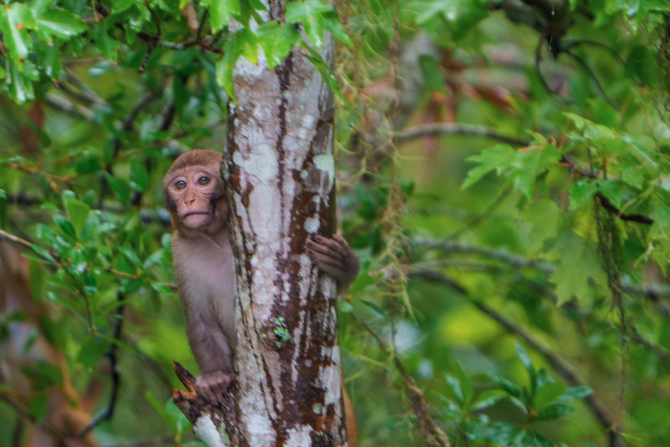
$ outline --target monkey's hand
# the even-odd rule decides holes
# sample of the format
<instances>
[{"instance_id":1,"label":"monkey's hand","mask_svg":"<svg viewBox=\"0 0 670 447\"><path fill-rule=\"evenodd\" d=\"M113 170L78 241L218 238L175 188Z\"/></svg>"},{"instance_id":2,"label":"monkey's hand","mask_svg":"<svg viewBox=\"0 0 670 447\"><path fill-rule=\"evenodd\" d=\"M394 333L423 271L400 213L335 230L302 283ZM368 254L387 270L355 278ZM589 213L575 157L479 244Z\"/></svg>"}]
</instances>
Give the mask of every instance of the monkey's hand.
<instances>
[{"instance_id":1,"label":"monkey's hand","mask_svg":"<svg viewBox=\"0 0 670 447\"><path fill-rule=\"evenodd\" d=\"M334 234L332 240L318 235L307 242L307 252L311 259L315 265L338 281L338 293L344 293L355 279L357 277L360 267L360 261L357 255L354 253L345 240L336 234Z\"/></svg>"},{"instance_id":2,"label":"monkey's hand","mask_svg":"<svg viewBox=\"0 0 670 447\"><path fill-rule=\"evenodd\" d=\"M221 402L224 394L228 389L233 379L232 375L219 370L203 372L196 378L196 386L200 395L212 404L216 404Z\"/></svg>"}]
</instances>

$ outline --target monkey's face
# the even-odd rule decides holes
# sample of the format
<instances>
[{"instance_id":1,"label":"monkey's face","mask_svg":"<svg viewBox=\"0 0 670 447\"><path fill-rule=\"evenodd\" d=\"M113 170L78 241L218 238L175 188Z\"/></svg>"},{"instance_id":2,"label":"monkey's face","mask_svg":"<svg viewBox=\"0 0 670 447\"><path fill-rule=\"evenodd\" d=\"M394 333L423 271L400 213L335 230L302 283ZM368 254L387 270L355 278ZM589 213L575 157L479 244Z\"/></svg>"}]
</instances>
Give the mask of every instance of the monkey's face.
<instances>
[{"instance_id":1,"label":"monkey's face","mask_svg":"<svg viewBox=\"0 0 670 447\"><path fill-rule=\"evenodd\" d=\"M226 206L217 204L224 196L224 186L217 169L201 166L189 166L175 172L166 184L169 197L169 204L174 211L180 223L189 230L206 230L212 223L225 222L226 216Z\"/></svg>"}]
</instances>

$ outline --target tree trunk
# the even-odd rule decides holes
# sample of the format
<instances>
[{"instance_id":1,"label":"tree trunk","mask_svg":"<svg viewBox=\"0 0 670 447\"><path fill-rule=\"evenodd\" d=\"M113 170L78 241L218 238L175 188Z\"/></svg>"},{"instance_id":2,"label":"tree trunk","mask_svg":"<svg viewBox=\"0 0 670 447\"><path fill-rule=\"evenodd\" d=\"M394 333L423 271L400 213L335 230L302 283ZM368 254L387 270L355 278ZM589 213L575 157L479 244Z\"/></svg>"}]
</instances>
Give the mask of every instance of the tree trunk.
<instances>
[{"instance_id":1,"label":"tree trunk","mask_svg":"<svg viewBox=\"0 0 670 447\"><path fill-rule=\"evenodd\" d=\"M175 393L175 401L195 424L195 432L210 446L230 445L245 446L345 446L346 439L341 390L341 376L336 305L336 283L313 265L305 252L305 242L316 233L330 237L334 227L334 161L332 153L334 108L332 93L315 68L299 48L295 48L280 67L271 72L261 56L258 66L240 58L234 74L238 104L229 103L228 140L222 171L227 184L231 241L236 257L237 294L235 303L237 344L235 355L236 379L222 409L198 401L192 384L181 370L181 375L192 393ZM270 18L276 19L283 14L284 1L267 2ZM328 34L321 53L326 63L331 64L333 56L333 40Z\"/></svg>"}]
</instances>

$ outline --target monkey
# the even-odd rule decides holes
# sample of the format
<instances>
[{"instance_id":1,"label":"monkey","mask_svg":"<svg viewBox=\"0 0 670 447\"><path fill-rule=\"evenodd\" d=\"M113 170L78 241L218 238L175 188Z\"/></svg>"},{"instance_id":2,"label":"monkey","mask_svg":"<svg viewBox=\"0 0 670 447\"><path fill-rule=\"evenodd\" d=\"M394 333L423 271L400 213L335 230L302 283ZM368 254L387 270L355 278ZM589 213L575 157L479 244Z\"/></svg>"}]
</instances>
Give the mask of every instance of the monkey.
<instances>
[{"instance_id":1,"label":"monkey","mask_svg":"<svg viewBox=\"0 0 670 447\"><path fill-rule=\"evenodd\" d=\"M211 402L216 402L225 392L233 380L232 358L235 351L234 308L234 257L229 239L228 224L228 214L225 185L220 173L222 154L212 150L196 149L185 153L176 159L164 177L163 188L166 203L175 231L172 238L172 246L174 269L179 295L185 312L189 344L200 370L200 374L196 379L196 385L200 393ZM317 235L306 243L306 252L314 264L337 281L339 293L345 292L358 274L360 267L360 260L344 239L335 234L331 239ZM356 427L350 400L342 383L350 447L356 445Z\"/></svg>"}]
</instances>

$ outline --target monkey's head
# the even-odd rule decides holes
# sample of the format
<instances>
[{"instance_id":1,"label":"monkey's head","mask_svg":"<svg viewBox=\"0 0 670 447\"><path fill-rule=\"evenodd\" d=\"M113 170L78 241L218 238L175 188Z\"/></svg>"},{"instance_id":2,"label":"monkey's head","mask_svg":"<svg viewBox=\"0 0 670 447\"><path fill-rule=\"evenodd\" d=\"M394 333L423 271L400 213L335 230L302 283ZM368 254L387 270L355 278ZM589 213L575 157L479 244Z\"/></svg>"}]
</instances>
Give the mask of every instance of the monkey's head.
<instances>
[{"instance_id":1,"label":"monkey's head","mask_svg":"<svg viewBox=\"0 0 670 447\"><path fill-rule=\"evenodd\" d=\"M176 159L166 174L163 181L163 189L166 201L166 206L170 213L172 222L176 229L183 233L204 232L214 234L220 231L226 226L227 216L227 207L225 199L225 186L220 174L221 154L212 150L198 149L184 153Z\"/></svg>"}]
</instances>

